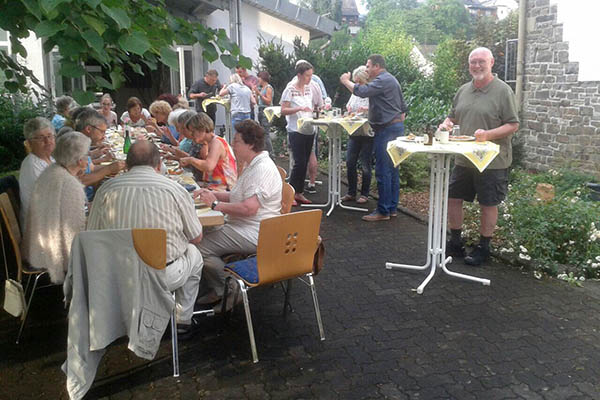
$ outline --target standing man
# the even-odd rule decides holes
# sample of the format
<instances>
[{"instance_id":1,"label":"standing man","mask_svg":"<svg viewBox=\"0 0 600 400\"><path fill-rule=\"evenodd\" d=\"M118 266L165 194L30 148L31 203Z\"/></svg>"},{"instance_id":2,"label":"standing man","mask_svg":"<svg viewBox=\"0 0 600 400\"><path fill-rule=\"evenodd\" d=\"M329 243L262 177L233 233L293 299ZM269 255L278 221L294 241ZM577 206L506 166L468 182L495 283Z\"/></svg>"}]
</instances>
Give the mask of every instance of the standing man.
<instances>
[{"instance_id":1,"label":"standing man","mask_svg":"<svg viewBox=\"0 0 600 400\"><path fill-rule=\"evenodd\" d=\"M402 135L404 131L403 123L407 109L400 85L396 78L386 70L384 56L377 54L373 54L367 59L366 67L370 82L366 84L355 84L350 80L351 76L350 72L344 73L340 78L341 83L356 96L363 98L369 98L369 122L375 133L374 146L376 161L375 171L379 197L377 209L370 214L362 217L364 221L378 221L389 220L391 216L397 216L397 209L399 197L399 174L387 152L387 143Z\"/></svg>"},{"instance_id":2,"label":"standing man","mask_svg":"<svg viewBox=\"0 0 600 400\"><path fill-rule=\"evenodd\" d=\"M196 100L195 101L196 112L204 112L202 106L202 101L207 98L215 96L219 92L221 85L218 79L218 72L213 69L207 71L203 78L195 82L190 89L188 98ZM212 104L207 107L206 113L213 121L214 124L216 120L216 104Z\"/></svg>"},{"instance_id":3,"label":"standing man","mask_svg":"<svg viewBox=\"0 0 600 400\"><path fill-rule=\"evenodd\" d=\"M197 247L202 238L202 227L196 214L192 198L181 185L160 174L161 157L157 147L151 141L139 140L132 145L127 155L128 172L103 184L98 191L91 210L87 230L110 229L156 228L167 230L167 260L166 275L168 290L176 292L178 333L183 335L191 333L194 304L198 293L203 264L203 259Z\"/></svg>"},{"instance_id":4,"label":"standing man","mask_svg":"<svg viewBox=\"0 0 600 400\"><path fill-rule=\"evenodd\" d=\"M519 122L516 101L512 89L491 72L495 60L490 50L482 47L472 51L469 56L469 71L473 80L460 88L454 98L450 114L438 128L449 130L455 124L461 124L461 134L474 135L477 141L492 141L500 146L500 153L482 174L462 157L457 157L449 183L448 216L452 236L446 247L446 254L456 257L464 257L465 251L461 238L463 219L463 201L472 202L476 196L481 208L480 227L480 242L465 259L465 264L478 266L488 260L490 254L489 245L497 221L498 211L497 205L505 199L508 186L508 169L512 161L511 137L519 129Z\"/></svg>"}]
</instances>

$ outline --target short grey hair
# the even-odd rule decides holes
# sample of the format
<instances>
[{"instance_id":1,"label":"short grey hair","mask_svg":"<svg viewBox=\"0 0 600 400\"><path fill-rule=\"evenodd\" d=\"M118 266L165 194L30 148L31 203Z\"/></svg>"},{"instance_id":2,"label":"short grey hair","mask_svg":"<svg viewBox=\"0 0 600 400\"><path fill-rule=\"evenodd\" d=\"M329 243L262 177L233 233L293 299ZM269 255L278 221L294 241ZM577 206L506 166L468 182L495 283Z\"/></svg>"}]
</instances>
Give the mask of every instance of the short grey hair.
<instances>
[{"instance_id":1,"label":"short grey hair","mask_svg":"<svg viewBox=\"0 0 600 400\"><path fill-rule=\"evenodd\" d=\"M96 110L90 109L91 110L86 110L81 113L76 120L75 129L80 132L84 130L88 126L97 126L101 124L108 125L106 118Z\"/></svg>"},{"instance_id":2,"label":"short grey hair","mask_svg":"<svg viewBox=\"0 0 600 400\"><path fill-rule=\"evenodd\" d=\"M188 120L193 117L197 114L197 112L192 110L186 110L186 111L178 115L177 122L179 124L183 124L187 123Z\"/></svg>"},{"instance_id":3,"label":"short grey hair","mask_svg":"<svg viewBox=\"0 0 600 400\"><path fill-rule=\"evenodd\" d=\"M35 137L37 133L41 130L49 128L54 136L55 132L55 129L51 122L47 119L42 117L36 117L29 120L24 124L23 131L24 136L26 140L30 140Z\"/></svg>"},{"instance_id":4,"label":"short grey hair","mask_svg":"<svg viewBox=\"0 0 600 400\"><path fill-rule=\"evenodd\" d=\"M355 82L359 79L364 82L367 82L369 77L367 70L365 65L361 65L355 69L354 70L352 74L353 81Z\"/></svg>"},{"instance_id":5,"label":"short grey hair","mask_svg":"<svg viewBox=\"0 0 600 400\"><path fill-rule=\"evenodd\" d=\"M185 112L187 110L183 109L176 109L169 113L167 123L171 126L175 126L178 120L179 116Z\"/></svg>"},{"instance_id":6,"label":"short grey hair","mask_svg":"<svg viewBox=\"0 0 600 400\"><path fill-rule=\"evenodd\" d=\"M480 47L476 48L469 53L469 55L468 59L470 60L473 54L477 52L485 52L491 58L489 59L494 59L493 53L492 52L489 48L485 47Z\"/></svg>"},{"instance_id":7,"label":"short grey hair","mask_svg":"<svg viewBox=\"0 0 600 400\"><path fill-rule=\"evenodd\" d=\"M80 159L84 157L88 154L91 142L90 138L79 132L75 131L70 131L60 136L57 140L55 149L53 153L53 156L58 164L66 168L74 166L78 163Z\"/></svg>"},{"instance_id":8,"label":"short grey hair","mask_svg":"<svg viewBox=\"0 0 600 400\"><path fill-rule=\"evenodd\" d=\"M71 106L73 104L74 100L72 97L68 96L61 96L56 99L55 105L57 110L57 113L62 114L66 112Z\"/></svg>"}]
</instances>

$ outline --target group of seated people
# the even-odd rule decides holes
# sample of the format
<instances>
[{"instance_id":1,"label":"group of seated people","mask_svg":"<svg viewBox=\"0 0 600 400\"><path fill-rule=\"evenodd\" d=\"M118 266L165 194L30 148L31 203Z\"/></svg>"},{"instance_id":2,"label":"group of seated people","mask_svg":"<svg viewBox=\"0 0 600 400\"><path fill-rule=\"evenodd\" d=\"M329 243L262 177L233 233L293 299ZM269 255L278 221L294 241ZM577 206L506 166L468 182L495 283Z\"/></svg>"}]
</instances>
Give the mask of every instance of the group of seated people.
<instances>
[{"instance_id":1,"label":"group of seated people","mask_svg":"<svg viewBox=\"0 0 600 400\"><path fill-rule=\"evenodd\" d=\"M149 107L156 121L167 121L181 135L176 143L162 144L164 157L153 141L139 139L131 145L125 162L113 161L102 167L95 162L106 159L111 150L104 141L105 130L110 126L105 113L88 109L75 115L74 129L68 130L55 139L55 126L45 118L34 118L25 124L24 133L31 152L22 163L20 179L24 257L35 268L48 269L52 282L61 283L68 268L71 244L75 235L82 230L142 228L161 228L167 231L167 259L166 276L168 289L176 292L179 333L190 333L194 303L216 303L223 294L224 282L223 262L220 257L232 253L256 253L260 220L281 214L282 179L275 165L264 149L265 131L256 121L245 120L235 124L235 135L231 146L222 138L214 134L214 124L206 114L183 110L175 114L158 101L157 107ZM163 158L179 159L181 166L191 166L208 186L190 195L184 187L161 172ZM193 196L227 216L227 223L219 229L204 233L196 213ZM134 123L144 117L142 106L136 103L124 118ZM95 183L97 187L93 200L83 191ZM122 170L127 171L106 181L108 175L114 175ZM86 207L90 210L86 221Z\"/></svg>"}]
</instances>

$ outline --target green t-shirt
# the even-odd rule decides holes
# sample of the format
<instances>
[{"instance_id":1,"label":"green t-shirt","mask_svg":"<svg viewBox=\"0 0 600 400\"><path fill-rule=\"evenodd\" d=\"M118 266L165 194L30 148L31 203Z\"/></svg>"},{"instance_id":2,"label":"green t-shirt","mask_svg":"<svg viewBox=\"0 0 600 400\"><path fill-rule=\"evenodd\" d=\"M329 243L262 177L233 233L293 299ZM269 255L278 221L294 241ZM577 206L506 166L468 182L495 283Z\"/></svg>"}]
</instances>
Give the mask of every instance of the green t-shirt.
<instances>
[{"instance_id":1,"label":"green t-shirt","mask_svg":"<svg viewBox=\"0 0 600 400\"><path fill-rule=\"evenodd\" d=\"M472 136L477 129L491 130L507 123L519 123L518 114L515 96L510 86L495 76L489 84L482 88L476 88L472 81L461 86L454 98L449 117L456 121L460 126L460 134ZM506 169L512 164L512 148L511 143L512 135L504 138L492 141L500 146L500 152L487 169ZM455 163L460 166L475 168L465 157L456 157Z\"/></svg>"}]
</instances>

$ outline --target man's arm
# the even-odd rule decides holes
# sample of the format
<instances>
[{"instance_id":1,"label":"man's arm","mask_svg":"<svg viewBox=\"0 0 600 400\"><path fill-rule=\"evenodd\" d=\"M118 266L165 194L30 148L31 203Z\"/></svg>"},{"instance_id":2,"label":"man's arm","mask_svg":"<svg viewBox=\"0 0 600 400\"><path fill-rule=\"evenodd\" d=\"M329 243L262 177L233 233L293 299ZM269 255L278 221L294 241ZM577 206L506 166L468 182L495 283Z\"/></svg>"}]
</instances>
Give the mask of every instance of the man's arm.
<instances>
[{"instance_id":1,"label":"man's arm","mask_svg":"<svg viewBox=\"0 0 600 400\"><path fill-rule=\"evenodd\" d=\"M479 129L475 131L474 135L477 141L489 141L496 140L507 137L516 132L519 128L519 123L507 123L496 128L489 130Z\"/></svg>"},{"instance_id":2,"label":"man's arm","mask_svg":"<svg viewBox=\"0 0 600 400\"><path fill-rule=\"evenodd\" d=\"M125 161L116 161L108 165L100 167L94 167L90 173L82 175L80 179L83 185L86 186L94 185L98 183L106 177L106 176L116 174L121 170L125 168Z\"/></svg>"}]
</instances>

